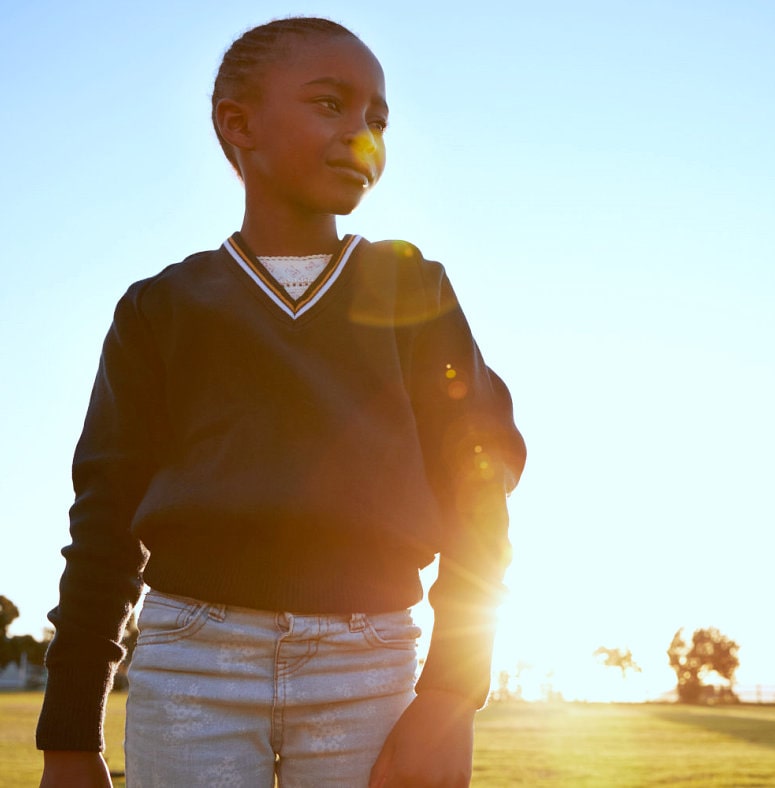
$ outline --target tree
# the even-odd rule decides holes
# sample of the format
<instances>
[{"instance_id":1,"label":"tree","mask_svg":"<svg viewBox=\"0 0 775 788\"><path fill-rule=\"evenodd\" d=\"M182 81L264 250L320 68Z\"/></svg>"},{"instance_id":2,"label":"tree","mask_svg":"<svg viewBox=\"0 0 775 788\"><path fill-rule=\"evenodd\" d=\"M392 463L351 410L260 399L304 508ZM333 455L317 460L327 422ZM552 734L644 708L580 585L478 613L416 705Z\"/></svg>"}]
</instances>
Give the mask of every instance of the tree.
<instances>
[{"instance_id":1,"label":"tree","mask_svg":"<svg viewBox=\"0 0 775 788\"><path fill-rule=\"evenodd\" d=\"M0 595L0 639L5 640L7 637L7 630L10 625L19 615L19 611L15 604L5 596Z\"/></svg>"},{"instance_id":2,"label":"tree","mask_svg":"<svg viewBox=\"0 0 775 788\"><path fill-rule=\"evenodd\" d=\"M514 694L515 699L519 700L523 700L523 686L522 677L525 672L531 670L534 666L523 660L519 660L516 667L515 674L515 685L516 683Z\"/></svg>"},{"instance_id":3,"label":"tree","mask_svg":"<svg viewBox=\"0 0 775 788\"><path fill-rule=\"evenodd\" d=\"M521 677L524 672L531 669L533 666L523 660L518 661L513 677L507 670L501 670L498 675L498 684L497 689L493 690L490 697L492 701L519 701L523 700L523 690L521 681ZM512 679L514 680L514 690L511 689Z\"/></svg>"},{"instance_id":4,"label":"tree","mask_svg":"<svg viewBox=\"0 0 775 788\"><path fill-rule=\"evenodd\" d=\"M497 702L501 702L510 700L512 696L509 686L510 680L510 676L507 670L501 670L498 675L498 688L491 694L491 699Z\"/></svg>"},{"instance_id":5,"label":"tree","mask_svg":"<svg viewBox=\"0 0 775 788\"><path fill-rule=\"evenodd\" d=\"M19 611L15 604L5 596L0 595L0 670L13 661L18 663L20 659L20 654L16 648L17 644L12 641L16 640L8 637L7 632L8 628L11 624L19 615Z\"/></svg>"},{"instance_id":6,"label":"tree","mask_svg":"<svg viewBox=\"0 0 775 788\"><path fill-rule=\"evenodd\" d=\"M702 698L706 680L714 673L728 682L728 692L731 697L735 697L732 689L735 672L739 665L738 653L739 647L737 643L721 633L717 628L695 629L690 646L683 638L683 627L676 632L667 651L670 665L676 674L679 701L686 703L699 703Z\"/></svg>"},{"instance_id":7,"label":"tree","mask_svg":"<svg viewBox=\"0 0 775 788\"><path fill-rule=\"evenodd\" d=\"M0 595L0 669L6 667L11 661L21 665L22 655L26 655L29 664L42 667L45 654L49 640L38 641L30 635L8 637L7 632L9 626L19 615L19 610L13 602L4 596Z\"/></svg>"},{"instance_id":8,"label":"tree","mask_svg":"<svg viewBox=\"0 0 775 788\"><path fill-rule=\"evenodd\" d=\"M600 646L592 655L602 659L602 663L606 666L619 668L621 671L622 679L626 678L626 671L641 672L640 666L634 660L630 648L625 651L617 648L612 649Z\"/></svg>"}]
</instances>

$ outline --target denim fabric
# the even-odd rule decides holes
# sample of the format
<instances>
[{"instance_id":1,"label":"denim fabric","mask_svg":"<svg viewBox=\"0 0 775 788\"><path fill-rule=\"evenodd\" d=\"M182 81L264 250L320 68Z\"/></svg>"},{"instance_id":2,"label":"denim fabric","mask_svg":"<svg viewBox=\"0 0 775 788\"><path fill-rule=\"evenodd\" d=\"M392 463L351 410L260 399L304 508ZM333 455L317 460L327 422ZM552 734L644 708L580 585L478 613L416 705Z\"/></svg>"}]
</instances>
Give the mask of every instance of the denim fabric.
<instances>
[{"instance_id":1,"label":"denim fabric","mask_svg":"<svg viewBox=\"0 0 775 788\"><path fill-rule=\"evenodd\" d=\"M210 604L151 591L146 598L138 622L140 635L130 668L127 706L126 759L128 788L252 787L271 788L276 783L283 788L332 786L356 788L367 785L369 772L391 727L414 696L417 629L408 611L377 614L329 615L303 615L258 611Z\"/></svg>"}]
</instances>

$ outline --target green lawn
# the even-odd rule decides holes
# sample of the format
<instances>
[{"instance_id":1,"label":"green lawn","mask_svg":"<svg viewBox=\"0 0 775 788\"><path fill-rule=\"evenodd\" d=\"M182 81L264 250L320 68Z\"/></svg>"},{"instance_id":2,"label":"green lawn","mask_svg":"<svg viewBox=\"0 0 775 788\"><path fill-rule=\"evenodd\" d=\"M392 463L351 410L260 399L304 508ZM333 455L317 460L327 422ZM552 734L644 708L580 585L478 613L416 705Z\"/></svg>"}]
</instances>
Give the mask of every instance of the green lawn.
<instances>
[{"instance_id":1,"label":"green lawn","mask_svg":"<svg viewBox=\"0 0 775 788\"><path fill-rule=\"evenodd\" d=\"M699 708L667 705L543 704L493 704L478 716L473 787L478 788L505 788L513 786L589 788L652 786L711 788L747 786L775 786L775 707L742 706L725 708ZM41 697L39 693L0 693L0 788L25 788L38 785L42 757L34 748L33 733ZM112 771L122 772L123 694L111 695L107 724L107 759ZM121 778L115 778L116 788L125 784Z\"/></svg>"},{"instance_id":2,"label":"green lawn","mask_svg":"<svg viewBox=\"0 0 775 788\"><path fill-rule=\"evenodd\" d=\"M481 788L564 786L571 788L656 786L717 788L723 786L775 786L775 707L746 706L715 708L662 705L554 704L492 705L480 714L477 727L474 786Z\"/></svg>"},{"instance_id":3,"label":"green lawn","mask_svg":"<svg viewBox=\"0 0 775 788\"><path fill-rule=\"evenodd\" d=\"M0 693L0 788L30 788L39 784L43 755L35 748L34 735L37 718L42 700L42 693L36 692L19 693ZM111 694L109 701L106 722L106 755L111 771L123 772L123 706L125 694ZM126 785L122 778L114 778L115 788Z\"/></svg>"}]
</instances>

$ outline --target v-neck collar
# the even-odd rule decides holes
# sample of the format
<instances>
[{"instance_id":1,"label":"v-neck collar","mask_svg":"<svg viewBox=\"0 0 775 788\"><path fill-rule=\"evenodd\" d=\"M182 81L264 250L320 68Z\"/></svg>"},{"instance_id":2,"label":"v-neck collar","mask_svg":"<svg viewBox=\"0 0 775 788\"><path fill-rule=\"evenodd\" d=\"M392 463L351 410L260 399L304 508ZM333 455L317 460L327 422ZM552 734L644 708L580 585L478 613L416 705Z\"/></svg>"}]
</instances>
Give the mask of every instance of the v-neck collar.
<instances>
[{"instance_id":1,"label":"v-neck collar","mask_svg":"<svg viewBox=\"0 0 775 788\"><path fill-rule=\"evenodd\" d=\"M297 319L314 307L330 289L343 271L352 253L361 239L359 235L345 235L336 251L327 265L306 291L297 299L293 299L284 288L271 274L250 249L240 233L236 232L224 242L224 248L245 272L259 287L272 302L292 319Z\"/></svg>"}]
</instances>

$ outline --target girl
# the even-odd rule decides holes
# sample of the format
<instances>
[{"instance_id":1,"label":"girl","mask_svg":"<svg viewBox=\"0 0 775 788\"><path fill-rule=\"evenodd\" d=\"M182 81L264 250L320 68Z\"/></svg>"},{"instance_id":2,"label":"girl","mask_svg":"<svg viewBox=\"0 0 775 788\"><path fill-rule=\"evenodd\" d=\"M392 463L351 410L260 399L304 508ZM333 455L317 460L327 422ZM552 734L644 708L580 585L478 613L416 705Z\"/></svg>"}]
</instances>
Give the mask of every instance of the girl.
<instances>
[{"instance_id":1,"label":"girl","mask_svg":"<svg viewBox=\"0 0 775 788\"><path fill-rule=\"evenodd\" d=\"M526 456L505 385L484 363L443 270L406 243L370 243L356 236L338 237L335 216L350 213L383 173L388 112L382 69L371 51L350 31L327 20L296 17L247 31L226 53L212 92L213 121L221 147L245 184L246 208L242 227L217 250L196 254L131 287L115 309L74 463L75 500L59 605L49 615L57 630L47 658L49 681L38 729L38 746L46 752L42 786L110 786L102 755L102 711L121 652L122 630L144 584L150 586L139 620L140 635L130 670L126 739L127 780L132 786L311 786L465 786L470 780L473 717L488 693L493 610L508 552L505 496L516 484ZM427 662L415 684L417 630L407 610L422 597L418 571L441 552L439 577L430 593L436 618Z\"/></svg>"}]
</instances>

